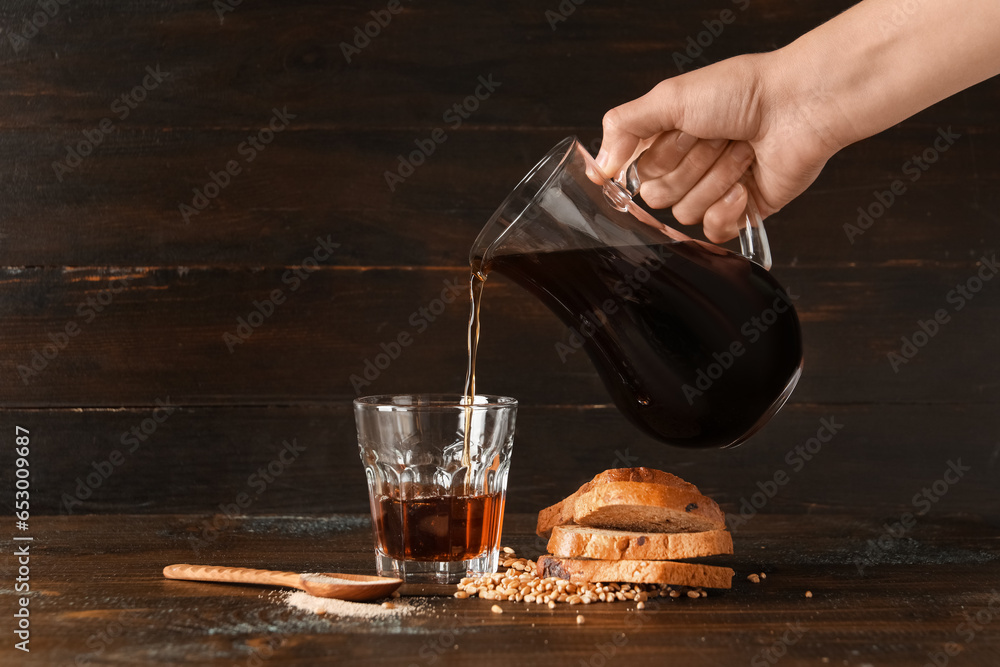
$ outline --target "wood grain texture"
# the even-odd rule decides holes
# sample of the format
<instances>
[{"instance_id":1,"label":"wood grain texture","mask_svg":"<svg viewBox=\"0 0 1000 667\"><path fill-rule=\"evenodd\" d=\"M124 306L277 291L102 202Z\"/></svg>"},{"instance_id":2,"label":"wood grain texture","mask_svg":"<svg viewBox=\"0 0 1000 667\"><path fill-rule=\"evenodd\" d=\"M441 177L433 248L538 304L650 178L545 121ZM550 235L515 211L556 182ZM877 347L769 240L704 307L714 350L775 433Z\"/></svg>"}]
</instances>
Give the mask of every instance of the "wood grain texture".
<instances>
[{"instance_id":1,"label":"wood grain texture","mask_svg":"<svg viewBox=\"0 0 1000 667\"><path fill-rule=\"evenodd\" d=\"M33 527L38 564L60 559L59 569L38 565L32 580L32 657L48 664L100 663L243 664L254 657L279 664L307 665L334 658L338 664L423 664L433 657L436 664L533 662L544 652L546 664L574 666L610 651L615 661L665 660L680 664L744 664L767 655L786 636L781 664L874 664L910 667L952 643L960 645L962 665L991 666L1000 654L1000 638L986 626L970 638L968 621L983 610L996 622L997 593L990 586L1000 576L995 528L970 514L922 520L893 555L859 573L852 560L869 534L877 534L881 526L848 514L805 519L800 516L764 516L735 534L735 555L725 562L737 571L732 590L702 599L655 599L640 613L632 603L545 606L503 602L504 614L491 613L492 601L431 597L415 615L389 621L320 616L288 608L269 588L162 580L162 565L191 557L190 536L202 516L108 516L39 518ZM355 514L319 517L270 516L236 520L201 552L204 557L222 557L249 567L279 567L293 571L374 571L368 520ZM532 534L533 514L508 514L503 541L530 558L540 554ZM763 571L769 576L760 585L747 582L746 575ZM5 660L14 657L9 642L0 649Z\"/></svg>"},{"instance_id":2,"label":"wood grain texture","mask_svg":"<svg viewBox=\"0 0 1000 667\"><path fill-rule=\"evenodd\" d=\"M644 466L676 473L719 503L727 514L852 512L881 521L914 509L914 497L943 477L952 460L971 469L931 506L930 513L967 511L1000 520L1000 511L993 499L1000 474L1000 417L992 404L977 405L789 405L747 444L732 450L688 450L663 446L636 431L613 407L519 407L507 503L509 512L535 512L564 498L597 473L609 468ZM41 514L215 512L308 514L369 511L365 478L358 452L353 412L346 404L250 408L226 407L178 408L159 425L152 420L165 414L146 409L0 411L0 433L11 433L17 424L32 431L32 513ZM0 449L0 485L13 487L14 450ZM761 509L744 503L760 504L762 486L771 496ZM247 502L236 506L239 494L246 494Z\"/></svg>"},{"instance_id":3,"label":"wood grain texture","mask_svg":"<svg viewBox=\"0 0 1000 667\"><path fill-rule=\"evenodd\" d=\"M672 59L725 5L694 7L676 0L655 5L639 0L613 4L593 4L552 27L546 15L548 5L536 3L481 2L473 7L444 3L426 6L407 2L375 38L348 62L341 45L355 40L355 30L372 21L372 7L362 3L330 4L312 1L246 3L220 17L213 5L194 0L173 3L128 1L112 6L94 2L60 8L59 15L18 51L7 47L1 56L9 66L5 88L12 114L2 122L17 127L73 125L106 116L112 99L138 84L145 66L159 63L173 78L126 120L141 127L256 127L256 109L277 97L292 106L315 108L317 124L389 127L439 122L442 111L467 95L477 76L492 71L507 77L504 99L485 109L475 122L486 125L577 125L594 123L613 102L633 98L635 90L679 72ZM843 0L830 0L807 7L776 1L750 7L695 63L700 66L737 53L777 47L851 5ZM14 28L38 9L30 0L7 2L3 17ZM45 93L40 104L24 94Z\"/></svg>"},{"instance_id":4,"label":"wood grain texture","mask_svg":"<svg viewBox=\"0 0 1000 667\"><path fill-rule=\"evenodd\" d=\"M233 268L288 265L311 254L317 236L331 235L342 246L332 262L338 266L466 266L470 245L496 206L523 176L560 138L576 133L589 145L599 136L599 114L588 125L557 128L459 128L403 182L388 188L385 173L398 169L400 155L408 155L435 128L320 130L296 119L249 162L239 149L248 131L122 127L76 169L57 180L51 163L65 159L65 143L80 139L79 131L12 131L0 144L0 160L17 166L6 180L12 196L0 204L5 236L0 247L0 266L153 267L214 266ZM996 252L995 231L1000 167L982 156L1000 154L1000 137L982 121L943 120L937 124L918 118L838 154L807 194L768 221L777 265L876 266L895 263L932 267ZM858 225L859 209L879 205L874 193L888 190L894 180L901 180L907 189L864 233L849 239L844 224ZM905 165L933 144L940 127L950 127L962 137L915 181ZM241 169L204 209L185 218L180 212L232 159ZM1000 91L985 91L966 100L976 108L996 106ZM260 108L258 128L270 119L272 104ZM289 105L289 112L307 114Z\"/></svg>"},{"instance_id":5,"label":"wood grain texture","mask_svg":"<svg viewBox=\"0 0 1000 667\"><path fill-rule=\"evenodd\" d=\"M0 338L0 370L8 380L0 388L0 403L11 407L152 405L155 399L169 396L177 404L255 404L347 400L363 394L462 390L466 360L467 279L461 270L412 271L395 269L348 270L296 267L251 269L140 269L120 271L33 269L0 271L9 309ZM794 295L804 330L806 371L793 400L804 402L975 402L995 400L999 360L986 349L1000 325L1000 279L983 283L971 299L948 300L956 285L975 277L980 268L972 258L957 266L832 269L787 267L774 272ZM557 345L569 341L570 331L530 296L505 281L491 280L485 289L480 374L483 391L514 396L529 404L603 404L610 401L584 352L560 355ZM887 357L941 308L949 318L912 358L894 367ZM409 346L398 346L399 335L409 336ZM280 304L267 301L280 289Z\"/></svg>"}]
</instances>

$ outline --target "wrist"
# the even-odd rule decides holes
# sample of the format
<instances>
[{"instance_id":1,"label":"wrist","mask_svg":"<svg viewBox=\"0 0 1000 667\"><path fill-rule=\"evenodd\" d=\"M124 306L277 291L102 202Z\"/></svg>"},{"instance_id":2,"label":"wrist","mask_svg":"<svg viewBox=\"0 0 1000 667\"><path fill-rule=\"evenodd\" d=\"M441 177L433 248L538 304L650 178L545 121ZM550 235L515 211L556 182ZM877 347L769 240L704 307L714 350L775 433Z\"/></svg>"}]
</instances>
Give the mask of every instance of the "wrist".
<instances>
[{"instance_id":1,"label":"wrist","mask_svg":"<svg viewBox=\"0 0 1000 667\"><path fill-rule=\"evenodd\" d=\"M797 147L808 161L825 161L836 152L862 138L856 135L853 121L841 102L842 93L835 90L828 78L812 64L812 60L803 54L797 41L785 47L757 56L761 95L761 108L770 112L764 123L767 129Z\"/></svg>"}]
</instances>

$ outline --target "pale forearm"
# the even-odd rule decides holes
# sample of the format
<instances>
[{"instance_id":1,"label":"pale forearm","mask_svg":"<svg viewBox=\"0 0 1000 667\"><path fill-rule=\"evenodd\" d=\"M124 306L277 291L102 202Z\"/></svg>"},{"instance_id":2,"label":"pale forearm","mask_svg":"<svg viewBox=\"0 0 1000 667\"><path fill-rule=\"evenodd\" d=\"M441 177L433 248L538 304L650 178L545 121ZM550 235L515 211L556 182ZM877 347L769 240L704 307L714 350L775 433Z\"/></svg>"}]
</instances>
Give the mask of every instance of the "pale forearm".
<instances>
[{"instance_id":1,"label":"pale forearm","mask_svg":"<svg viewBox=\"0 0 1000 667\"><path fill-rule=\"evenodd\" d=\"M878 133L946 97L1000 73L1000 0L866 0L768 57L786 87L783 93L802 105L810 121L825 138L838 148Z\"/></svg>"}]
</instances>

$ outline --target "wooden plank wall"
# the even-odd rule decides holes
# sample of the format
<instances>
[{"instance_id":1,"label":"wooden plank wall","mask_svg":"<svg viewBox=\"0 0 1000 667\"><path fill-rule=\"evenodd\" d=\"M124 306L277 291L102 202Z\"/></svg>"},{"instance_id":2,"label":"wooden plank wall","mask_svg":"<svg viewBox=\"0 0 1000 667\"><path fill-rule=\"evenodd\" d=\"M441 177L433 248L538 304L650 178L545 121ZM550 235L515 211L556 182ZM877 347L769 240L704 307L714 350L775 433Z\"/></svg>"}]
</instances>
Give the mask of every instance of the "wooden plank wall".
<instances>
[{"instance_id":1,"label":"wooden plank wall","mask_svg":"<svg viewBox=\"0 0 1000 667\"><path fill-rule=\"evenodd\" d=\"M572 133L596 148L603 112L679 72L675 59L727 7L737 16L693 62L697 67L735 54L776 48L854 3L757 0L749 4L588 0L552 26L559 3L404 3L369 44L345 57L343 48L385 3L266 2L223 5L201 2L67 3L32 37L0 44L0 456L9 483L13 426L31 429L35 513L218 511L293 438L306 450L257 497L250 513L366 511L363 473L356 451L350 402L358 392L460 391L465 369L466 267L469 245L491 211L525 171L557 140ZM665 448L638 434L618 415L582 353L561 361L554 347L568 332L540 304L499 278L486 289L480 388L522 401L509 507L534 512L604 467L645 464L676 470L734 509L780 468L795 473L771 506L787 511L901 506L958 457L973 470L941 503L941 510L992 512L977 500L998 483L1000 280L989 282L959 311L947 296L998 251L1000 132L996 130L1000 83L991 80L837 155L810 191L769 221L777 277L797 295L806 343L806 372L788 407L752 442L734 451L697 452ZM843 228L948 129L960 137L864 234L849 242ZM909 363L894 371L885 356L942 307L952 318ZM446 138L414 173L390 190L384 174L439 127ZM845 428L799 471L785 457L832 417ZM352 386L351 378L404 331L415 340L366 387ZM281 302L244 341L227 344L226 334L278 289ZM34 2L15 0L0 10L0 22L14 30L38 10ZM483 82L495 89L459 122L449 112ZM233 169L211 200L195 199L228 164ZM256 149L247 140L269 124L279 132ZM180 205L207 205L185 217Z\"/></svg>"}]
</instances>

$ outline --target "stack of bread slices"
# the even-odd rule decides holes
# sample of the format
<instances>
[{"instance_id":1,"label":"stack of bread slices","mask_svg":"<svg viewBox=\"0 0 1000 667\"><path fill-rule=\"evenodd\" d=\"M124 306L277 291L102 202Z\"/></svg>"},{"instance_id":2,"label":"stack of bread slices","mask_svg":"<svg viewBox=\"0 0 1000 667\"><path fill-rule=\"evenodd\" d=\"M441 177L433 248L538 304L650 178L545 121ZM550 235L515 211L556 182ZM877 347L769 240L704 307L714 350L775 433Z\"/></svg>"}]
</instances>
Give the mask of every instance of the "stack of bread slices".
<instances>
[{"instance_id":1,"label":"stack of bread slices","mask_svg":"<svg viewBox=\"0 0 1000 667\"><path fill-rule=\"evenodd\" d=\"M676 561L722 554L733 554L732 539L725 525L725 517L718 505L691 484L672 474L648 468L607 469L562 501L541 511L538 517L537 534L548 539L548 554L537 558L537 570L540 577L555 576L575 583L594 582L619 582L729 589L734 572L731 568Z\"/></svg>"}]
</instances>

